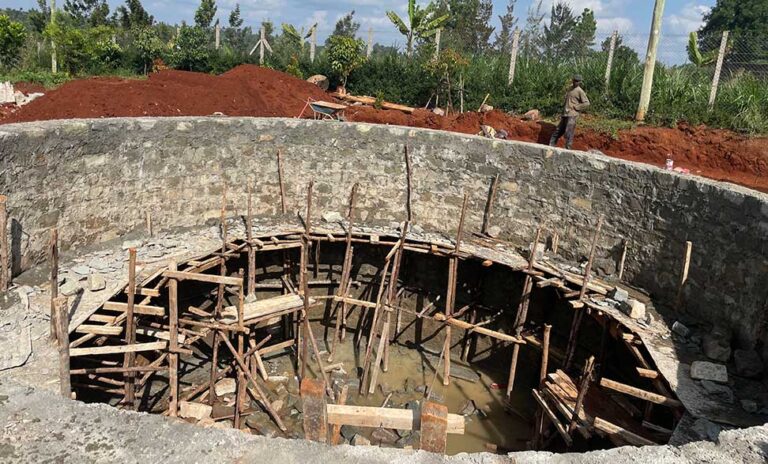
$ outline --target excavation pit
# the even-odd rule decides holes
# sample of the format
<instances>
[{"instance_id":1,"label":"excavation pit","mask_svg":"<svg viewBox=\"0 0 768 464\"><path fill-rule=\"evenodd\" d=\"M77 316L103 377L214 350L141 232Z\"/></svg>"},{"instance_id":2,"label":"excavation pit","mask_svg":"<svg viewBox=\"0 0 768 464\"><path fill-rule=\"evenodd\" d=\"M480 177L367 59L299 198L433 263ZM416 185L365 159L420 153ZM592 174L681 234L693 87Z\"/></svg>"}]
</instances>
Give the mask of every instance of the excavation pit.
<instances>
[{"instance_id":1,"label":"excavation pit","mask_svg":"<svg viewBox=\"0 0 768 464\"><path fill-rule=\"evenodd\" d=\"M131 365L137 383L150 374L136 393L135 409L163 414L168 411L169 302L169 261L174 260L180 273L213 258L213 267L196 273L220 278L222 197L226 189L227 260L224 308L238 305L239 291L249 279L244 222L251 189L256 254L255 301L267 301L287 291L302 300L301 251L306 239L311 326L325 365L343 363L344 372L328 371L334 399L327 395L325 409L332 417L341 386L348 384L349 406L379 408L390 392L387 408L400 418L434 381L432 402L447 405L448 421L463 418L464 434L448 433L446 452L587 451L625 445L666 444L631 451L635 457L715 445L729 459L736 435L757 443L764 427L732 430L765 423L767 398L759 377L731 360L716 363L728 374L725 384L692 377L694 364L708 359L701 352L702 336L727 331L734 349L752 356L764 346L765 228L768 200L760 193L591 154L416 129L275 119L221 118L141 118L50 122L3 126L0 143L11 234L12 268L22 301L5 303L0 330L13 329L12 369L0 371L0 379L35 387L34 399L58 385L55 353L48 339L50 298L45 276L51 227L58 227L62 255L59 294L68 293L72 385L77 401L50 401L52 417L65 413L164 427L201 442L174 440L196 450L224 436L241 443L261 443L257 437L233 431L231 392L210 411L215 420L185 420L210 429L204 432L164 418L121 413L98 402L124 408L125 354L82 354L74 350L145 344ZM261 402L247 396L240 424L251 433L302 438L307 410L300 392L296 345L262 357L268 380L258 370L250 372L287 427L284 435ZM387 372L380 372L372 395L357 395L353 387L360 383L378 288L362 292L376 280L411 217L394 295L402 329L391 346ZM205 403L205 399L184 397L210 376L211 333L192 343L186 338L202 328L181 320L207 323L210 306L191 314L189 307L216 300L218 284L184 278L178 284L180 400ZM330 362L346 244L348 195L353 184L359 185L353 228L353 261L346 337ZM128 248L137 248L136 343L124 342L125 325L102 328L127 311ZM444 387L440 355L450 326L452 369L480 379L454 378ZM570 428L570 418L590 355L595 362L581 417ZM517 337L515 323L528 276L534 287L518 345L503 338ZM295 334L279 325L252 331L257 344L270 334L269 345L290 341ZM647 306L645 318L611 301L616 286ZM36 409L9 384L0 385L13 402L0 405L0 412ZM458 262L453 318L445 318L451 260ZM394 447L422 447L418 434L387 425L398 436ZM552 325L547 376L540 382L544 323ZM580 292L600 216L604 224L597 240L589 286ZM395 436L357 425L361 443ZM511 400L506 395L513 350L520 345ZM353 349L361 306L368 308L359 350ZM305 380L323 378L310 348ZM273 445L302 457L304 443L296 440ZM227 344L220 346L219 371L234 365ZM529 270L530 246L540 226L542 230L533 270ZM307 187L315 179L309 232L306 228ZM352 459L346 446L310 449ZM469 196L463 232L458 233L464 193ZM396 456L385 449L367 448L366 456ZM570 338L577 340L570 365L565 368ZM149 447L169 437L159 433L143 441ZM684 443L718 439L718 443L677 448ZM577 337L570 336L576 314L582 314ZM396 328L396 311L379 310ZM462 358L467 334L472 341L466 363ZM375 363L378 344L373 342L368 363ZM291 261L284 284L284 252ZM117 424L116 438L125 435L125 424ZM237 352L237 332L227 338ZM694 246L687 266L686 241ZM611 460L609 451L589 455ZM35 428L33 420L17 427Z\"/></svg>"}]
</instances>

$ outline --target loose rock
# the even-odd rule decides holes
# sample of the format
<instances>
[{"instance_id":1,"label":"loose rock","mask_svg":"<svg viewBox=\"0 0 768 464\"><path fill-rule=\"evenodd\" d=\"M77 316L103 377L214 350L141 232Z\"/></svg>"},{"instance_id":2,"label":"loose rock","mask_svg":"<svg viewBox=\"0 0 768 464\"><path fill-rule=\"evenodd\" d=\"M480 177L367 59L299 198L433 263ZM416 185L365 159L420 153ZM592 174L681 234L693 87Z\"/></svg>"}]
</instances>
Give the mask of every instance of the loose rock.
<instances>
[{"instance_id":1,"label":"loose rock","mask_svg":"<svg viewBox=\"0 0 768 464\"><path fill-rule=\"evenodd\" d=\"M355 434L351 441L351 445L356 446L367 446L371 445L371 441L359 434Z\"/></svg>"},{"instance_id":2,"label":"loose rock","mask_svg":"<svg viewBox=\"0 0 768 464\"><path fill-rule=\"evenodd\" d=\"M679 321L675 321L672 326L671 330L678 335L682 337L687 337L690 333L690 331L688 327L683 324Z\"/></svg>"},{"instance_id":3,"label":"loose rock","mask_svg":"<svg viewBox=\"0 0 768 464\"><path fill-rule=\"evenodd\" d=\"M60 288L59 291L62 295L67 296L71 296L79 292L80 288L79 284L75 280L71 279L66 279L64 283Z\"/></svg>"},{"instance_id":4,"label":"loose rock","mask_svg":"<svg viewBox=\"0 0 768 464\"><path fill-rule=\"evenodd\" d=\"M629 299L621 303L620 308L622 312L623 312L631 318L636 319L644 319L646 312L646 305L638 300L633 299Z\"/></svg>"},{"instance_id":5,"label":"loose rock","mask_svg":"<svg viewBox=\"0 0 768 464\"><path fill-rule=\"evenodd\" d=\"M227 394L231 394L236 392L236 380L232 378L224 378L215 384L215 392L217 396L222 396Z\"/></svg>"},{"instance_id":6,"label":"loose rock","mask_svg":"<svg viewBox=\"0 0 768 464\"><path fill-rule=\"evenodd\" d=\"M702 351L708 358L722 362L727 362L731 355L730 341L717 334L707 333L702 340Z\"/></svg>"},{"instance_id":7,"label":"loose rock","mask_svg":"<svg viewBox=\"0 0 768 464\"><path fill-rule=\"evenodd\" d=\"M373 443L380 444L386 444L391 445L398 441L400 437L392 430L383 428L379 428L373 431L372 436Z\"/></svg>"},{"instance_id":8,"label":"loose rock","mask_svg":"<svg viewBox=\"0 0 768 464\"><path fill-rule=\"evenodd\" d=\"M693 380L708 380L721 383L727 383L728 379L727 370L725 365L712 363L705 361L694 361L691 365L690 375Z\"/></svg>"},{"instance_id":9,"label":"loose rock","mask_svg":"<svg viewBox=\"0 0 768 464\"><path fill-rule=\"evenodd\" d=\"M212 410L212 406L199 403L183 401L179 401L179 416L185 418L193 418L198 420L202 420L211 416Z\"/></svg>"},{"instance_id":10,"label":"loose rock","mask_svg":"<svg viewBox=\"0 0 768 464\"><path fill-rule=\"evenodd\" d=\"M89 289L93 292L103 290L106 288L106 281L103 275L97 274L90 274L88 277L88 285Z\"/></svg>"},{"instance_id":11,"label":"loose rock","mask_svg":"<svg viewBox=\"0 0 768 464\"><path fill-rule=\"evenodd\" d=\"M625 289L618 287L613 287L615 288L608 293L608 297L620 303L625 301L629 298L629 294Z\"/></svg>"},{"instance_id":12,"label":"loose rock","mask_svg":"<svg viewBox=\"0 0 768 464\"><path fill-rule=\"evenodd\" d=\"M706 390L709 395L719 398L720 400L730 404L734 402L734 396L732 390L727 386L715 383L711 381L707 380L702 380L701 383L702 387Z\"/></svg>"}]
</instances>

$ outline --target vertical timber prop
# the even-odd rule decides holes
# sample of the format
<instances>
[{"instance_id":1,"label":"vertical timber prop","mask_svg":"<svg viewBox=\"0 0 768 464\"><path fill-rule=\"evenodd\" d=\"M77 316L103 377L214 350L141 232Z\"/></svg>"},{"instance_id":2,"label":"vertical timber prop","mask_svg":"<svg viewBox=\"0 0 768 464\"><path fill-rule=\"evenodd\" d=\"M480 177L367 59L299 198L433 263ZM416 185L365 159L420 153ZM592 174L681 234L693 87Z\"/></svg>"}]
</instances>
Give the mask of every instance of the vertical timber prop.
<instances>
[{"instance_id":1,"label":"vertical timber prop","mask_svg":"<svg viewBox=\"0 0 768 464\"><path fill-rule=\"evenodd\" d=\"M517 313L515 323L515 336L520 338L526 321L533 287L533 279L530 272L534 270L537 250L542 230L540 225L537 229L533 243L531 245L528 268L529 273L526 274L523 291ZM517 364L519 356L520 344L515 343L513 347L512 359L510 366L506 394L510 397L514 386Z\"/></svg>"},{"instance_id":2,"label":"vertical timber prop","mask_svg":"<svg viewBox=\"0 0 768 464\"><path fill-rule=\"evenodd\" d=\"M255 298L255 285L256 263L256 251L253 244L252 227L252 191L250 183L249 183L247 191L247 207L246 230L248 269L247 294L249 298Z\"/></svg>"},{"instance_id":3,"label":"vertical timber prop","mask_svg":"<svg viewBox=\"0 0 768 464\"><path fill-rule=\"evenodd\" d=\"M565 370L569 369L575 355L578 338L578 334L585 310L584 308L575 308L569 336L564 365ZM605 217L601 215L598 221L593 238L591 248L580 291L578 301L584 300L590 279L592 266L601 230Z\"/></svg>"},{"instance_id":4,"label":"vertical timber prop","mask_svg":"<svg viewBox=\"0 0 768 464\"><path fill-rule=\"evenodd\" d=\"M494 178L491 184L490 188L483 221L481 232L484 235L488 236L488 230L491 224L491 217L493 213L493 206L495 201L499 179L499 173Z\"/></svg>"},{"instance_id":5,"label":"vertical timber prop","mask_svg":"<svg viewBox=\"0 0 768 464\"><path fill-rule=\"evenodd\" d=\"M541 365L539 378L540 384L543 382L547 375L548 369L549 351L550 337L552 325L548 324L545 324L543 330L542 355Z\"/></svg>"},{"instance_id":6,"label":"vertical timber prop","mask_svg":"<svg viewBox=\"0 0 768 464\"><path fill-rule=\"evenodd\" d=\"M58 248L58 229L56 228L51 229L49 248L49 263L51 267L50 274L50 290L51 294L50 307L50 331L51 329L50 338L52 340L56 340L58 335L57 335L55 323L56 299L58 296L58 266L59 257Z\"/></svg>"},{"instance_id":7,"label":"vertical timber prop","mask_svg":"<svg viewBox=\"0 0 768 464\"><path fill-rule=\"evenodd\" d=\"M178 321L179 317L178 310L178 280L172 278L168 280L169 322L168 366L169 372L169 417L176 417L178 413L179 388L178 369L179 360L178 347ZM169 262L169 270L173 271L177 271L177 265L175 261Z\"/></svg>"},{"instance_id":8,"label":"vertical timber prop","mask_svg":"<svg viewBox=\"0 0 768 464\"><path fill-rule=\"evenodd\" d=\"M70 375L69 329L69 308L67 296L57 297L54 303L54 323L56 335L56 339L58 342L59 364L59 379L61 395L65 398L70 399L72 394Z\"/></svg>"},{"instance_id":9,"label":"vertical timber prop","mask_svg":"<svg viewBox=\"0 0 768 464\"><path fill-rule=\"evenodd\" d=\"M10 259L10 253L7 235L7 223L8 219L7 208L7 196L3 195L0 195L0 277L0 291L4 292L7 291L10 285L10 267L9 263Z\"/></svg>"},{"instance_id":10,"label":"vertical timber prop","mask_svg":"<svg viewBox=\"0 0 768 464\"><path fill-rule=\"evenodd\" d=\"M126 327L124 339L126 345L133 345L135 342L135 319L134 310L136 287L136 248L129 248L129 254L128 277L128 289L126 313ZM135 373L129 370L124 373L125 380L124 381L125 394L123 403L127 408L131 410L135 408ZM132 352L126 352L124 356L124 367L128 369L132 368L135 354Z\"/></svg>"},{"instance_id":11,"label":"vertical timber prop","mask_svg":"<svg viewBox=\"0 0 768 464\"><path fill-rule=\"evenodd\" d=\"M345 240L345 252L341 275L337 295L344 298L340 304L337 304L336 315L336 322L331 349L327 362L332 362L338 341L339 343L342 339L343 324L346 319L347 304L345 298L347 294L350 277L353 252L352 241L352 233L354 208L357 188L359 188L357 183L353 185L350 193Z\"/></svg>"},{"instance_id":12,"label":"vertical timber prop","mask_svg":"<svg viewBox=\"0 0 768 464\"><path fill-rule=\"evenodd\" d=\"M446 300L446 310L445 312L446 318L451 318L455 307L455 297L457 284L458 264L459 264L458 257L460 250L462 236L468 200L468 196L465 192L457 233L454 254L449 258L448 285ZM445 327L446 334L444 350L445 350L445 361L443 367L443 385L450 385L450 373L451 357L450 353L452 332L452 328L450 324L446 324Z\"/></svg>"}]
</instances>

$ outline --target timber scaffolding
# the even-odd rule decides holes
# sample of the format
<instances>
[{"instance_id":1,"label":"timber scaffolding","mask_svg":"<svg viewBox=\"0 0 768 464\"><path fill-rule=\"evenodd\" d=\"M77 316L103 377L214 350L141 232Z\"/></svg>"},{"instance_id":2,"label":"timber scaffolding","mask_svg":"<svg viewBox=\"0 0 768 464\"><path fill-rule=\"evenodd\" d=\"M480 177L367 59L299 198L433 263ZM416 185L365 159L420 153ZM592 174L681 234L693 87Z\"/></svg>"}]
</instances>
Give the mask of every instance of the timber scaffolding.
<instances>
[{"instance_id":1,"label":"timber scaffolding","mask_svg":"<svg viewBox=\"0 0 768 464\"><path fill-rule=\"evenodd\" d=\"M322 442L338 443L338 427L344 424L378 426L420 422L406 412L394 419L389 408L343 409L347 391L334 391L327 376L338 343L346 338L347 320L355 308L361 311L354 341L361 357L360 394L374 393L381 373L388 370L390 344L399 340L404 317L432 320L443 325L445 341L435 373L443 367L442 383L450 384L451 332L454 328L465 332L461 357L466 360L471 339L483 336L513 348L507 387L508 397L514 388L520 346L527 345L541 351L540 385L531 394L538 404L530 448L547 448L558 435L567 447L573 446L574 431L587 440L596 434L618 445L658 444L667 440L684 410L645 353L640 337L598 305L614 287L590 275L602 219L598 223L584 275L572 272L539 254L539 242L545 232L540 226L531 245L528 261L511 265L476 250L509 243L479 233L464 238L465 198L454 243L422 241L409 235L409 221L402 223L398 237L353 230L355 187L352 192L344 232L312 228L312 186L310 182L303 228L256 236L252 235L250 190L245 239L229 239L224 206L221 219L222 249L182 263L173 262L142 277L136 276L137 252L129 250L129 284L70 334L69 343L60 342L62 393L70 397L72 389L120 399L119 406L130 410L142 408L177 417L181 403L215 403L217 381L233 377L236 387L234 415L212 418L230 420L239 430L242 418L255 411L247 407L249 395L268 413L281 432L287 431L278 411L272 407L263 357L287 351L292 354L305 405L320 390L323 404L304 416L305 436ZM485 327L494 319L478 321L479 306L467 305L455 311L458 266L461 260L478 260L484 266L501 265L526 277L511 334ZM655 393L599 376L607 369L596 369L593 357L585 363L578 386L567 373L582 367L575 362L579 330L585 313L603 327L603 349L607 335L624 344L637 361L638 377L652 381ZM396 304L404 289L399 280L404 253L438 256L447 260L448 278L443 310L432 303L418 313ZM528 309L534 288L553 288L574 312L565 352L549 344L551 325L528 325ZM352 259L356 246L384 247L387 252L377 280L370 281L369 299L353 298ZM422 423L422 449L445 453L445 433L463 433L463 421L429 401L432 387L425 394L429 422L437 432L427 434ZM321 243L340 242L346 246L340 280L311 280L312 248L316 272ZM210 357L210 376L180 391L180 357ZM332 306L324 323L333 329L330 351L321 351L309 325L309 311L324 304ZM256 262L272 252L283 262L283 272L277 281L256 282ZM150 386L160 373L167 376L167 400L150 402ZM671 408L672 421L665 427L650 422L653 405ZM66 301L56 298L57 325L68 327ZM257 327L278 326L282 341L273 333L256 340ZM333 295L311 296L309 287L337 287ZM315 362L321 379L308 383L307 363ZM282 292L281 296L257 299L256 292L266 290ZM235 269L226 266L246 254L247 266ZM623 395L647 402L644 413ZM557 233L550 236L548 252L557 252ZM220 351L227 354L229 365L220 370ZM237 304L225 305L226 294L236 298ZM193 290L195 295L183 295L180 289ZM606 354L601 350L598 368ZM188 304L197 297L201 304ZM556 362L562 369L549 369Z\"/></svg>"}]
</instances>

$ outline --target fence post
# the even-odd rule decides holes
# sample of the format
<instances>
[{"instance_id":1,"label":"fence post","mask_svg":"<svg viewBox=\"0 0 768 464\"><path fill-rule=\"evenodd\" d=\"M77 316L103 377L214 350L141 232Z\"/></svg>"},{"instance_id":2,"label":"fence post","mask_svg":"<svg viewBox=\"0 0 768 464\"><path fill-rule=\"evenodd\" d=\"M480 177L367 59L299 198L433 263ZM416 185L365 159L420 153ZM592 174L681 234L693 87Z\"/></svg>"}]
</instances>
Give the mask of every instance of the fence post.
<instances>
[{"instance_id":1,"label":"fence post","mask_svg":"<svg viewBox=\"0 0 768 464\"><path fill-rule=\"evenodd\" d=\"M612 34L608 53L608 57L605 75L605 90L607 91L609 87L611 74L614 55L618 37L618 31L615 30Z\"/></svg>"},{"instance_id":2,"label":"fence post","mask_svg":"<svg viewBox=\"0 0 768 464\"><path fill-rule=\"evenodd\" d=\"M643 121L649 106L653 82L656 60L656 56L661 29L665 0L655 0L652 23L649 38L642 86L639 104L635 119L639 122Z\"/></svg>"},{"instance_id":3,"label":"fence post","mask_svg":"<svg viewBox=\"0 0 768 464\"><path fill-rule=\"evenodd\" d=\"M369 59L371 55L373 47L373 29L374 28L370 27L368 33L368 37L366 55Z\"/></svg>"},{"instance_id":4,"label":"fence post","mask_svg":"<svg viewBox=\"0 0 768 464\"><path fill-rule=\"evenodd\" d=\"M510 62L508 74L508 85L512 85L514 78L515 71L518 52L519 48L520 36L521 32L519 28L516 28L513 35L512 50L511 48Z\"/></svg>"},{"instance_id":5,"label":"fence post","mask_svg":"<svg viewBox=\"0 0 768 464\"><path fill-rule=\"evenodd\" d=\"M8 220L7 207L7 197L4 195L0 195L0 268L0 292L4 292L7 291L10 285L10 265L11 257L7 235L7 224Z\"/></svg>"},{"instance_id":6,"label":"fence post","mask_svg":"<svg viewBox=\"0 0 768 464\"><path fill-rule=\"evenodd\" d=\"M217 23L215 27L215 48L217 51L220 47L220 36L221 28L219 24Z\"/></svg>"},{"instance_id":7,"label":"fence post","mask_svg":"<svg viewBox=\"0 0 768 464\"><path fill-rule=\"evenodd\" d=\"M265 28L262 24L262 26L260 29L260 37L259 46L260 44L259 53L259 65L263 65L264 61L265 47L266 38L265 40Z\"/></svg>"},{"instance_id":8,"label":"fence post","mask_svg":"<svg viewBox=\"0 0 768 464\"><path fill-rule=\"evenodd\" d=\"M435 40L435 46L434 59L436 60L439 58L441 35L442 28L439 28L436 33Z\"/></svg>"},{"instance_id":9,"label":"fence post","mask_svg":"<svg viewBox=\"0 0 768 464\"><path fill-rule=\"evenodd\" d=\"M709 101L709 105L708 109L711 111L713 109L717 93L723 63L728 41L729 31L723 31L717 61L710 94Z\"/></svg>"},{"instance_id":10,"label":"fence post","mask_svg":"<svg viewBox=\"0 0 768 464\"><path fill-rule=\"evenodd\" d=\"M310 60L313 64L315 58L316 44L316 33L317 27L313 27L311 32L310 43Z\"/></svg>"},{"instance_id":11,"label":"fence post","mask_svg":"<svg viewBox=\"0 0 768 464\"><path fill-rule=\"evenodd\" d=\"M51 39L51 73L57 73L58 69L57 56L56 45L55 41ZM55 23L55 19L56 5L55 0L50 0L50 22L52 25Z\"/></svg>"}]
</instances>

